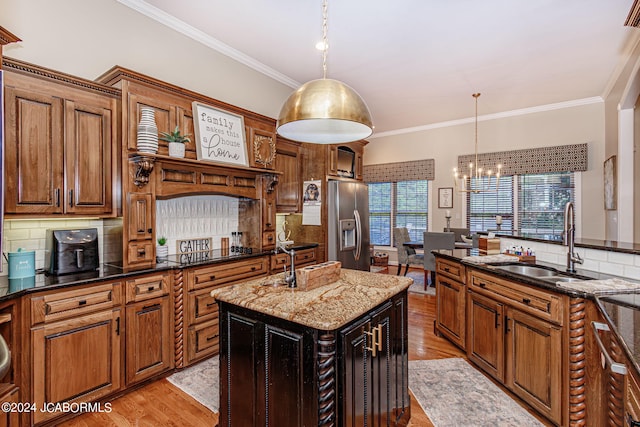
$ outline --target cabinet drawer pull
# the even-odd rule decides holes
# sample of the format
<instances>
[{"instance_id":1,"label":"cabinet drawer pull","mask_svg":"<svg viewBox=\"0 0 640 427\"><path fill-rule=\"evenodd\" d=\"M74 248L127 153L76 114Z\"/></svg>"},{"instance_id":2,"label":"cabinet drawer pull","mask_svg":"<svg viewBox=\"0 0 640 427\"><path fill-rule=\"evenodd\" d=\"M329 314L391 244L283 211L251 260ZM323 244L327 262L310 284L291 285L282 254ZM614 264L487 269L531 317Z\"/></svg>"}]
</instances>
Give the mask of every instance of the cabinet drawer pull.
<instances>
[{"instance_id":1,"label":"cabinet drawer pull","mask_svg":"<svg viewBox=\"0 0 640 427\"><path fill-rule=\"evenodd\" d=\"M58 188L56 188L55 191L56 207L60 207L60 189Z\"/></svg>"},{"instance_id":2,"label":"cabinet drawer pull","mask_svg":"<svg viewBox=\"0 0 640 427\"><path fill-rule=\"evenodd\" d=\"M69 190L69 206L72 207L73 207L74 203L73 198L73 189Z\"/></svg>"},{"instance_id":3,"label":"cabinet drawer pull","mask_svg":"<svg viewBox=\"0 0 640 427\"><path fill-rule=\"evenodd\" d=\"M255 265L254 267L253 265L251 268L251 271L255 271L256 269Z\"/></svg>"},{"instance_id":4,"label":"cabinet drawer pull","mask_svg":"<svg viewBox=\"0 0 640 427\"><path fill-rule=\"evenodd\" d=\"M217 304L214 300L213 302L207 303L206 305L207 309L209 307L215 306Z\"/></svg>"},{"instance_id":5,"label":"cabinet drawer pull","mask_svg":"<svg viewBox=\"0 0 640 427\"><path fill-rule=\"evenodd\" d=\"M478 285L479 287L484 288L486 287L486 283L483 282L479 282Z\"/></svg>"},{"instance_id":6,"label":"cabinet drawer pull","mask_svg":"<svg viewBox=\"0 0 640 427\"><path fill-rule=\"evenodd\" d=\"M145 256L146 252L145 249L138 249L137 251L139 256Z\"/></svg>"},{"instance_id":7,"label":"cabinet drawer pull","mask_svg":"<svg viewBox=\"0 0 640 427\"><path fill-rule=\"evenodd\" d=\"M152 228L148 228L147 230L148 234L152 234L153 230Z\"/></svg>"},{"instance_id":8,"label":"cabinet drawer pull","mask_svg":"<svg viewBox=\"0 0 640 427\"><path fill-rule=\"evenodd\" d=\"M450 272L450 269L448 267L444 267L443 270L448 273Z\"/></svg>"},{"instance_id":9,"label":"cabinet drawer pull","mask_svg":"<svg viewBox=\"0 0 640 427\"><path fill-rule=\"evenodd\" d=\"M601 331L610 331L608 325L603 323L599 322L592 321L593 332L598 346L603 359L602 364L604 369L608 364L612 372L622 375L627 375L627 370L626 366L622 363L614 362L608 353L602 341L598 332Z\"/></svg>"},{"instance_id":10,"label":"cabinet drawer pull","mask_svg":"<svg viewBox=\"0 0 640 427\"><path fill-rule=\"evenodd\" d=\"M217 334L206 338L207 343L208 342L218 338L219 334L218 336Z\"/></svg>"},{"instance_id":11,"label":"cabinet drawer pull","mask_svg":"<svg viewBox=\"0 0 640 427\"><path fill-rule=\"evenodd\" d=\"M154 285L150 286L149 286L147 290L149 292L151 292L155 290L156 289Z\"/></svg>"},{"instance_id":12,"label":"cabinet drawer pull","mask_svg":"<svg viewBox=\"0 0 640 427\"><path fill-rule=\"evenodd\" d=\"M216 276L214 275L210 275L209 280L215 280L216 278Z\"/></svg>"},{"instance_id":13,"label":"cabinet drawer pull","mask_svg":"<svg viewBox=\"0 0 640 427\"><path fill-rule=\"evenodd\" d=\"M525 304L529 305L531 302L532 301L528 298L524 298L523 297L522 302Z\"/></svg>"},{"instance_id":14,"label":"cabinet drawer pull","mask_svg":"<svg viewBox=\"0 0 640 427\"><path fill-rule=\"evenodd\" d=\"M82 306L87 304L87 301L85 300L80 300L78 303L79 306Z\"/></svg>"},{"instance_id":15,"label":"cabinet drawer pull","mask_svg":"<svg viewBox=\"0 0 640 427\"><path fill-rule=\"evenodd\" d=\"M272 241L273 240L273 236L271 235L270 234L267 238L268 241Z\"/></svg>"}]
</instances>

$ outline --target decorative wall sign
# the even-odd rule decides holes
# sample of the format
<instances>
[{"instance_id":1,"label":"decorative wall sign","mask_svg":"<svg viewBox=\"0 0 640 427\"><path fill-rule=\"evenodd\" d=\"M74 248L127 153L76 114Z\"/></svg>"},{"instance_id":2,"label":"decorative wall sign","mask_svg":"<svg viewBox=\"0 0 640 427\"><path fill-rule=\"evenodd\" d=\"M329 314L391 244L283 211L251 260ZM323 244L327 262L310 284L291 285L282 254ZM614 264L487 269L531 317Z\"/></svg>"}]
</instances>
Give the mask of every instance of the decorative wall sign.
<instances>
[{"instance_id":1,"label":"decorative wall sign","mask_svg":"<svg viewBox=\"0 0 640 427\"><path fill-rule=\"evenodd\" d=\"M244 121L243 116L222 110L193 101L192 107L196 148L198 160L226 163L230 163L235 165L248 166Z\"/></svg>"},{"instance_id":2,"label":"decorative wall sign","mask_svg":"<svg viewBox=\"0 0 640 427\"><path fill-rule=\"evenodd\" d=\"M453 187L448 187L446 188L438 188L438 208L453 208Z\"/></svg>"},{"instance_id":3,"label":"decorative wall sign","mask_svg":"<svg viewBox=\"0 0 640 427\"><path fill-rule=\"evenodd\" d=\"M604 163L604 206L606 210L613 210L617 209L617 195L616 182L617 178L616 173L616 156L614 155L607 159Z\"/></svg>"}]
</instances>

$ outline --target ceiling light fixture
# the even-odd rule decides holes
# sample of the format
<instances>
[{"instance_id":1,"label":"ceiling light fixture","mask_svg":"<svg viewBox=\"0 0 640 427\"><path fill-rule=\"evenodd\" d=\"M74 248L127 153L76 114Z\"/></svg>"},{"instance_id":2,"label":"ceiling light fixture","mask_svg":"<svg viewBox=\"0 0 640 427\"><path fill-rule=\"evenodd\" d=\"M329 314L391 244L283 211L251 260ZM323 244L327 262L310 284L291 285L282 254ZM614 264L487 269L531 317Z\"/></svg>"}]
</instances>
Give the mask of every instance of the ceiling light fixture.
<instances>
[{"instance_id":1,"label":"ceiling light fixture","mask_svg":"<svg viewBox=\"0 0 640 427\"><path fill-rule=\"evenodd\" d=\"M323 16L322 39L323 78L307 82L291 94L282 107L279 114L277 132L283 137L296 141L323 144L329 144L351 142L366 138L372 134L373 128L371 115L366 104L353 88L340 81L326 78L327 72L327 53L328 49L327 30L327 0L323 0L322 7Z\"/></svg>"},{"instance_id":2,"label":"ceiling light fixture","mask_svg":"<svg viewBox=\"0 0 640 427\"><path fill-rule=\"evenodd\" d=\"M485 172L483 168L479 166L478 161L478 97L482 94L476 93L471 95L475 98L475 163L470 161L468 175L461 175L456 166L453 170L455 187L459 192L468 193L497 192L499 187L502 165L498 163L495 175L491 169ZM495 188L491 188L491 176L495 176ZM485 185L484 186L481 179L487 177Z\"/></svg>"}]
</instances>

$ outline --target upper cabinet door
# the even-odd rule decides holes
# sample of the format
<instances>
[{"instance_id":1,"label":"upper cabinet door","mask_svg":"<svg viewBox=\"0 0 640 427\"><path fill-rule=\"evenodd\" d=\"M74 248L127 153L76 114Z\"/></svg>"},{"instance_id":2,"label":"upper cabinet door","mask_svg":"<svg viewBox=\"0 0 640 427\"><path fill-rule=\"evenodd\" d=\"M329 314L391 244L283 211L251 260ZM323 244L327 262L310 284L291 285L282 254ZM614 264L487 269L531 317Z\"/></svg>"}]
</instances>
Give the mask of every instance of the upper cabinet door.
<instances>
[{"instance_id":1,"label":"upper cabinet door","mask_svg":"<svg viewBox=\"0 0 640 427\"><path fill-rule=\"evenodd\" d=\"M9 73L6 80L5 96L6 124L6 148L5 175L6 179L5 212L18 214L27 213L50 214L63 212L63 115L63 102L61 98L34 91L12 87Z\"/></svg>"},{"instance_id":2,"label":"upper cabinet door","mask_svg":"<svg viewBox=\"0 0 640 427\"><path fill-rule=\"evenodd\" d=\"M155 122L159 132L172 132L176 125L176 107L165 97L154 97L152 93L148 96L140 94L135 94L129 93L129 98L127 114L131 115L128 121L128 150L137 151L137 126L141 118L141 111L143 107L150 107L154 109ZM159 151L158 154L168 155L168 147L167 142L159 141ZM161 145L164 149L160 149Z\"/></svg>"},{"instance_id":3,"label":"upper cabinet door","mask_svg":"<svg viewBox=\"0 0 640 427\"><path fill-rule=\"evenodd\" d=\"M77 214L101 214L112 211L112 161L113 141L112 116L114 109L112 105L113 101L107 98L94 98L91 104L69 101L65 101L65 121L66 177L67 181L66 192L66 212Z\"/></svg>"},{"instance_id":4,"label":"upper cabinet door","mask_svg":"<svg viewBox=\"0 0 640 427\"><path fill-rule=\"evenodd\" d=\"M278 139L277 146L275 164L275 170L282 173L275 188L276 194L276 204L277 212L284 213L293 213L301 211L301 199L302 185L301 181L302 171L302 164L299 144Z\"/></svg>"}]
</instances>

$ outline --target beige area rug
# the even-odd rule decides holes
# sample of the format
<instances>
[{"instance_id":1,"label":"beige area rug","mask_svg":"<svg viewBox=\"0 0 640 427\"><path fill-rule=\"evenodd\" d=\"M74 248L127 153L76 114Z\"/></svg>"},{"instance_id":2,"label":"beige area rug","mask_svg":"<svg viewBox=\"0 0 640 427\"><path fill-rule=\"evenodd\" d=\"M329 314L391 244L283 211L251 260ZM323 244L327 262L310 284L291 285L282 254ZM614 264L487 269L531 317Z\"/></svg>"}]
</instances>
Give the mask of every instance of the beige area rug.
<instances>
[{"instance_id":1,"label":"beige area rug","mask_svg":"<svg viewBox=\"0 0 640 427\"><path fill-rule=\"evenodd\" d=\"M408 288L409 292L430 295L435 295L435 287L428 287L425 292L424 285L424 271L409 271L406 277L412 278L415 282Z\"/></svg>"},{"instance_id":2,"label":"beige area rug","mask_svg":"<svg viewBox=\"0 0 640 427\"><path fill-rule=\"evenodd\" d=\"M462 426L485 427L510 427L514 426L525 427L544 427L541 423L480 372L463 359L459 358L446 358L448 359L409 361L409 387L424 411L436 427L457 427Z\"/></svg>"},{"instance_id":3,"label":"beige area rug","mask_svg":"<svg viewBox=\"0 0 640 427\"><path fill-rule=\"evenodd\" d=\"M213 357L175 373L167 378L167 380L195 399L213 412L218 412L219 402L219 358L215 356Z\"/></svg>"}]
</instances>

